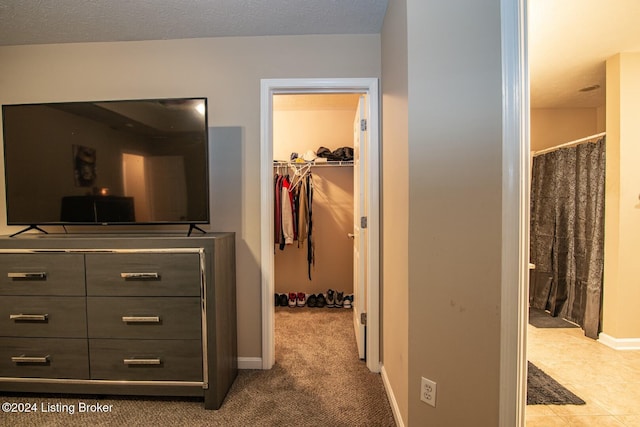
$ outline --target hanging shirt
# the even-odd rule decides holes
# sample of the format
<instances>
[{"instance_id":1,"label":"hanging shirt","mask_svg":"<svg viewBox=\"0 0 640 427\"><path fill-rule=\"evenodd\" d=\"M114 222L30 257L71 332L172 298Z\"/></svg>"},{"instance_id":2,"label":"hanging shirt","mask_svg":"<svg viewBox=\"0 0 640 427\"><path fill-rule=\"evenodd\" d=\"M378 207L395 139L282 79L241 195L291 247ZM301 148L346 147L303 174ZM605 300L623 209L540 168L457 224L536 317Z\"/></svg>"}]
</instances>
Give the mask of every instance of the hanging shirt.
<instances>
[{"instance_id":1,"label":"hanging shirt","mask_svg":"<svg viewBox=\"0 0 640 427\"><path fill-rule=\"evenodd\" d=\"M308 212L307 184L306 179L300 183L298 197L298 210L297 214L298 222L298 240L299 244L303 244L307 240L308 224L309 219Z\"/></svg>"},{"instance_id":2,"label":"hanging shirt","mask_svg":"<svg viewBox=\"0 0 640 427\"><path fill-rule=\"evenodd\" d=\"M285 176L282 182L281 202L282 210L281 208L282 220L282 230L285 245L293 244L294 238L294 231L293 227L294 223L293 216L293 199L291 193L289 192L290 186L289 180Z\"/></svg>"},{"instance_id":3,"label":"hanging shirt","mask_svg":"<svg viewBox=\"0 0 640 427\"><path fill-rule=\"evenodd\" d=\"M298 222L299 222L298 214L299 210L299 196L300 186L299 184L289 190L292 197L292 205L293 227L294 241L298 241L299 226Z\"/></svg>"},{"instance_id":4,"label":"hanging shirt","mask_svg":"<svg viewBox=\"0 0 640 427\"><path fill-rule=\"evenodd\" d=\"M312 266L315 262L314 245L314 241L312 237L312 231L313 227L312 214L313 188L313 182L311 174L308 174L306 178L307 204L307 215L308 219L307 224L307 250L308 272L308 276L311 281L311 272Z\"/></svg>"},{"instance_id":5,"label":"hanging shirt","mask_svg":"<svg viewBox=\"0 0 640 427\"><path fill-rule=\"evenodd\" d=\"M281 220L281 182L282 176L277 174L276 174L274 178L274 243L279 244L282 231L281 226L282 221Z\"/></svg>"}]
</instances>

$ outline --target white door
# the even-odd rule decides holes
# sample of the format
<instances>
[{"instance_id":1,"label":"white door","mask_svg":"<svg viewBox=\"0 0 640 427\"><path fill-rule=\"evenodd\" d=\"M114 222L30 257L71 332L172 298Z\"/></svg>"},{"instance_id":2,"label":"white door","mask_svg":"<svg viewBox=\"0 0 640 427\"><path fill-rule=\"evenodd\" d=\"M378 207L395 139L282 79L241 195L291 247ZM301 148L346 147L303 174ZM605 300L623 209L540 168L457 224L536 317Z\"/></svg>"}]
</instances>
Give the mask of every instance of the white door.
<instances>
[{"instance_id":1,"label":"white door","mask_svg":"<svg viewBox=\"0 0 640 427\"><path fill-rule=\"evenodd\" d=\"M365 326L366 322L364 318L366 304L367 260L367 230L365 221L367 216L366 207L366 180L365 168L367 164L366 158L367 154L362 148L366 146L367 129L366 104L366 98L363 94L359 99L359 103L354 120L354 227L353 235L354 263L354 276L353 280L354 292L354 301L353 308L355 335L360 359L365 359L366 342Z\"/></svg>"},{"instance_id":2,"label":"white door","mask_svg":"<svg viewBox=\"0 0 640 427\"><path fill-rule=\"evenodd\" d=\"M124 195L133 198L134 206L135 220L141 222L151 222L150 208L148 197L148 193L146 183L145 160L144 156L127 153L122 153L122 162L124 189Z\"/></svg>"},{"instance_id":3,"label":"white door","mask_svg":"<svg viewBox=\"0 0 640 427\"><path fill-rule=\"evenodd\" d=\"M183 219L187 217L187 189L185 168L183 156L152 156L145 158L145 171L147 175L149 203L152 220L157 221L174 221L177 219ZM167 197L168 193L173 196Z\"/></svg>"}]
</instances>

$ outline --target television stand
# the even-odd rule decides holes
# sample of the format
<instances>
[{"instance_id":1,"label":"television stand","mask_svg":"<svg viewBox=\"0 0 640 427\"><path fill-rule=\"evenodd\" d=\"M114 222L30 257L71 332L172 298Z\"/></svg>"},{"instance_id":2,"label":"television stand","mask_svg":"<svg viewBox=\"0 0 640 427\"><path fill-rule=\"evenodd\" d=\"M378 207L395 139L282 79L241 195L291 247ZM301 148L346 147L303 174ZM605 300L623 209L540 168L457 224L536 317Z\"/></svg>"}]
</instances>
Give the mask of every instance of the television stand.
<instances>
[{"instance_id":1,"label":"television stand","mask_svg":"<svg viewBox=\"0 0 640 427\"><path fill-rule=\"evenodd\" d=\"M26 228L9 236L10 237L14 237L18 235L33 229L41 232L45 234L48 234L48 232L42 229L36 225L35 224L31 224L33 225L30 225Z\"/></svg>"},{"instance_id":2,"label":"television stand","mask_svg":"<svg viewBox=\"0 0 640 427\"><path fill-rule=\"evenodd\" d=\"M206 231L199 227L195 224L191 223L189 229L187 236L188 237L190 237L193 230L196 229L203 233L204 234L206 234Z\"/></svg>"},{"instance_id":3,"label":"television stand","mask_svg":"<svg viewBox=\"0 0 640 427\"><path fill-rule=\"evenodd\" d=\"M204 400L204 409L219 409L237 375L237 346L235 236L231 233L209 233L190 237L158 233L149 238L142 238L137 234L106 234L102 237L94 235L51 233L45 236L33 233L14 238L0 237L0 396L10 393L63 393L89 395L192 396ZM9 319L8 313L15 313L14 320Z\"/></svg>"}]
</instances>

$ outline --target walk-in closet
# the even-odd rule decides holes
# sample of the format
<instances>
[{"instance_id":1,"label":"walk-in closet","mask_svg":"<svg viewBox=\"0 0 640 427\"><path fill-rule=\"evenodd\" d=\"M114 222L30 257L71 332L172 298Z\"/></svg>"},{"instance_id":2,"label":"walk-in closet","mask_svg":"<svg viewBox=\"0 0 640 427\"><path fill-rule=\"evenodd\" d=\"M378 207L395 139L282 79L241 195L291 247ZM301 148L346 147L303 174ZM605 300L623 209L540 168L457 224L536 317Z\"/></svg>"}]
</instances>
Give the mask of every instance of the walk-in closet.
<instances>
[{"instance_id":1,"label":"walk-in closet","mask_svg":"<svg viewBox=\"0 0 640 427\"><path fill-rule=\"evenodd\" d=\"M339 326L335 334L353 336L351 300L354 290L354 163L353 158L354 136L354 120L361 95L352 93L330 94L278 94L273 97L274 257L276 329L293 320L297 331L310 331L326 321ZM276 344L276 361L280 351L288 351L283 347ZM337 316L344 321L328 320Z\"/></svg>"}]
</instances>

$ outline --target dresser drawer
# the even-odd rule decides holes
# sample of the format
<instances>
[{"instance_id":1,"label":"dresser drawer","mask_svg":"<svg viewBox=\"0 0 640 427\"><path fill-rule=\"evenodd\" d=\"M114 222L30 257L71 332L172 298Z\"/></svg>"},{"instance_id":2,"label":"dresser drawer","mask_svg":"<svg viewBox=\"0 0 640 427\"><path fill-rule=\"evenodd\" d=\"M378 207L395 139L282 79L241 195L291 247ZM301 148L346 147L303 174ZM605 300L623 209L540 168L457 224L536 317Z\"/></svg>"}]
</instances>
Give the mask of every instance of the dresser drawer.
<instances>
[{"instance_id":1,"label":"dresser drawer","mask_svg":"<svg viewBox=\"0 0 640 427\"><path fill-rule=\"evenodd\" d=\"M88 333L90 338L139 338L162 339L201 339L201 299L194 297L87 297L88 313Z\"/></svg>"},{"instance_id":2,"label":"dresser drawer","mask_svg":"<svg viewBox=\"0 0 640 427\"><path fill-rule=\"evenodd\" d=\"M47 297L4 296L0 298L0 336L23 337L67 337L74 338L86 337L86 302L84 297Z\"/></svg>"},{"instance_id":3,"label":"dresser drawer","mask_svg":"<svg viewBox=\"0 0 640 427\"><path fill-rule=\"evenodd\" d=\"M182 254L156 253L130 253L126 254L86 254L86 265L87 295L106 296L200 296L201 273L199 255L195 253Z\"/></svg>"},{"instance_id":4,"label":"dresser drawer","mask_svg":"<svg viewBox=\"0 0 640 427\"><path fill-rule=\"evenodd\" d=\"M202 367L202 346L200 340L130 340L108 339L91 339L89 342L92 379L129 380L201 381L203 380Z\"/></svg>"},{"instance_id":5,"label":"dresser drawer","mask_svg":"<svg viewBox=\"0 0 640 427\"><path fill-rule=\"evenodd\" d=\"M54 253L56 254L0 254L0 295L85 295L84 255L78 254Z\"/></svg>"},{"instance_id":6,"label":"dresser drawer","mask_svg":"<svg viewBox=\"0 0 640 427\"><path fill-rule=\"evenodd\" d=\"M1 337L0 342L0 377L27 377L89 379L88 348L87 339L22 338L11 338Z\"/></svg>"}]
</instances>

